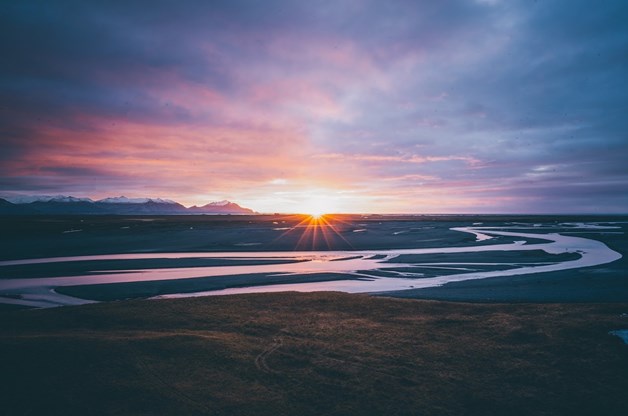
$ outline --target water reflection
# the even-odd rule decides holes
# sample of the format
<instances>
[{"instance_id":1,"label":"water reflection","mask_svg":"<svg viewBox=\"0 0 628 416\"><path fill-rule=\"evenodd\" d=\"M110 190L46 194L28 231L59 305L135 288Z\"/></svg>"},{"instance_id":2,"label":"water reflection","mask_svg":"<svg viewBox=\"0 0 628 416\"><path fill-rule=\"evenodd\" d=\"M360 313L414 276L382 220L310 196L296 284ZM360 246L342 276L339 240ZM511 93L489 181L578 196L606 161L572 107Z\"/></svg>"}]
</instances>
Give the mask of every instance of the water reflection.
<instances>
[{"instance_id":1,"label":"water reflection","mask_svg":"<svg viewBox=\"0 0 628 416\"><path fill-rule=\"evenodd\" d=\"M454 230L473 234L479 242L498 236L516 237L521 240L512 243L458 247L443 247L387 250L266 252L192 253L142 253L33 259L0 262L0 267L64 262L141 259L212 259L251 260L278 259L292 262L277 264L255 264L220 266L117 270L90 270L99 273L74 276L31 278L12 278L0 280L0 302L21 304L29 306L51 306L83 303L87 301L54 293L55 287L134 282L159 281L193 278L257 274L274 275L308 275L325 273L346 276L345 280L253 286L190 294L170 294L165 296L171 297L261 292L337 290L352 293L393 291L442 285L451 282L501 276L510 276L587 267L607 263L618 259L622 256L597 240L551 233L539 234L537 226L534 233L523 232L527 227L506 231L499 227L454 227ZM402 255L416 255L468 253L525 252L539 249L549 254L577 253L580 257L574 260L549 262L450 262L402 261ZM303 244L318 244L329 241L330 235L338 232L322 217L312 224L303 224L304 230L298 241ZM424 278L425 267L443 270L443 274ZM481 264L496 267L480 270L476 267L460 267ZM539 244L524 244L529 239L546 241ZM582 224L581 228L592 229L592 224Z\"/></svg>"}]
</instances>

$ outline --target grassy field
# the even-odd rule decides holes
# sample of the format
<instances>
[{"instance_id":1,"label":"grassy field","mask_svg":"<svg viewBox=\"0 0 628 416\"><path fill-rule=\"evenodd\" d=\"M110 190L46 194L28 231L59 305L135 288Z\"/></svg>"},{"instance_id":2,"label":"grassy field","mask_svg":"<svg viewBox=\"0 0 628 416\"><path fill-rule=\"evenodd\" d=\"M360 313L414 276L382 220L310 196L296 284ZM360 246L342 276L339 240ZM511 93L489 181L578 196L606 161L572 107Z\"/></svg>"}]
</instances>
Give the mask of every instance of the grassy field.
<instances>
[{"instance_id":1,"label":"grassy field","mask_svg":"<svg viewBox=\"0 0 628 416\"><path fill-rule=\"evenodd\" d=\"M473 304L410 300L332 293L287 293L152 301L128 301L44 310L0 311L0 376L2 384L1 414L14 415L84 415L346 415L628 415L628 346L607 332L628 327L628 304Z\"/></svg>"}]
</instances>

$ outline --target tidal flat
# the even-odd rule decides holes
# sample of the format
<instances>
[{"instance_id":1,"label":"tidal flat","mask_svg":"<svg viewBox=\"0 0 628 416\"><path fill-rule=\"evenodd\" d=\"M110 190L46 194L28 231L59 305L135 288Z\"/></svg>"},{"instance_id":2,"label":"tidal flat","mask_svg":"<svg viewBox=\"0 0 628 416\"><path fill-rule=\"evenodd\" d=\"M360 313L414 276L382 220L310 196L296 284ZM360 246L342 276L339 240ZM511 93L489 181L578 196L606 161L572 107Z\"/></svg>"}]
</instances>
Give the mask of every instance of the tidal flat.
<instances>
[{"instance_id":1,"label":"tidal flat","mask_svg":"<svg viewBox=\"0 0 628 416\"><path fill-rule=\"evenodd\" d=\"M314 226L304 216L265 216L101 217L0 217L0 301L0 375L5 394L0 409L10 415L171 415L175 414L320 415L558 415L627 414L628 347L619 335L628 328L627 217L453 216L339 216ZM369 294L339 293L356 287ZM369 289L400 286L403 290L374 291Z\"/></svg>"},{"instance_id":2,"label":"tidal flat","mask_svg":"<svg viewBox=\"0 0 628 416\"><path fill-rule=\"evenodd\" d=\"M257 216L53 217L4 218L0 225L7 231L0 240L5 249L0 260L0 303L17 307L45 307L137 298L193 296L280 291L341 291L351 293L369 293L387 296L490 302L589 302L622 301L628 299L628 285L625 278L628 222L626 217L506 216L423 216L336 215L317 220L300 215L261 215Z\"/></svg>"}]
</instances>

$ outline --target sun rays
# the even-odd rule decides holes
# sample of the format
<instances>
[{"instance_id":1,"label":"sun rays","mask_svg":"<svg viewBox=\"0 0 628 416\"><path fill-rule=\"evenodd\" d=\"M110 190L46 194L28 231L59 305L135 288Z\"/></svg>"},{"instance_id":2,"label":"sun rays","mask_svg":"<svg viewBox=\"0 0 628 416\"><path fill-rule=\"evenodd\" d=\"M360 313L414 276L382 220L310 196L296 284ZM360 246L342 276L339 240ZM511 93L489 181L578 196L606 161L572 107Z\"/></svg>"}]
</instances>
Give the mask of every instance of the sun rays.
<instances>
[{"instance_id":1,"label":"sun rays","mask_svg":"<svg viewBox=\"0 0 628 416\"><path fill-rule=\"evenodd\" d=\"M311 214L304 215L300 221L280 236L277 240L287 237L298 237L293 250L333 250L353 248L351 244L344 237L342 233L345 227L350 225L341 220L336 215L312 212Z\"/></svg>"}]
</instances>

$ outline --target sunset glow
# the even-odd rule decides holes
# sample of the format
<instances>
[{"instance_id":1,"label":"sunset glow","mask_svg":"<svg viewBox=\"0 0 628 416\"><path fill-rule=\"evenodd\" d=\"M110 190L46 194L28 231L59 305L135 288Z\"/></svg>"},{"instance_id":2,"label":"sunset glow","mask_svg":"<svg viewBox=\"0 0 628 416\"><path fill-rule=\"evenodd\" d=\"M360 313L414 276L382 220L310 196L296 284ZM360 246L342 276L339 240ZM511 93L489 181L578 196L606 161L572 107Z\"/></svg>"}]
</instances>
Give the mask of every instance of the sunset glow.
<instances>
[{"instance_id":1,"label":"sunset glow","mask_svg":"<svg viewBox=\"0 0 628 416\"><path fill-rule=\"evenodd\" d=\"M458 1L432 2L298 2L275 0L260 2L186 1L182 3L71 2L59 0L47 2L9 2L3 6L0 29L4 39L2 54L8 63L0 68L0 197L61 194L97 199L118 195L172 199L188 206L229 199L260 212L324 213L345 212L403 213L548 212L625 212L628 202L627 140L628 74L625 69L628 10L621 1L606 1L591 14L589 2Z\"/></svg>"},{"instance_id":2,"label":"sunset glow","mask_svg":"<svg viewBox=\"0 0 628 416\"><path fill-rule=\"evenodd\" d=\"M339 213L338 201L322 193L317 193L307 196L301 203L301 208L299 212L305 214L309 215L315 218L319 218L325 214Z\"/></svg>"}]
</instances>

